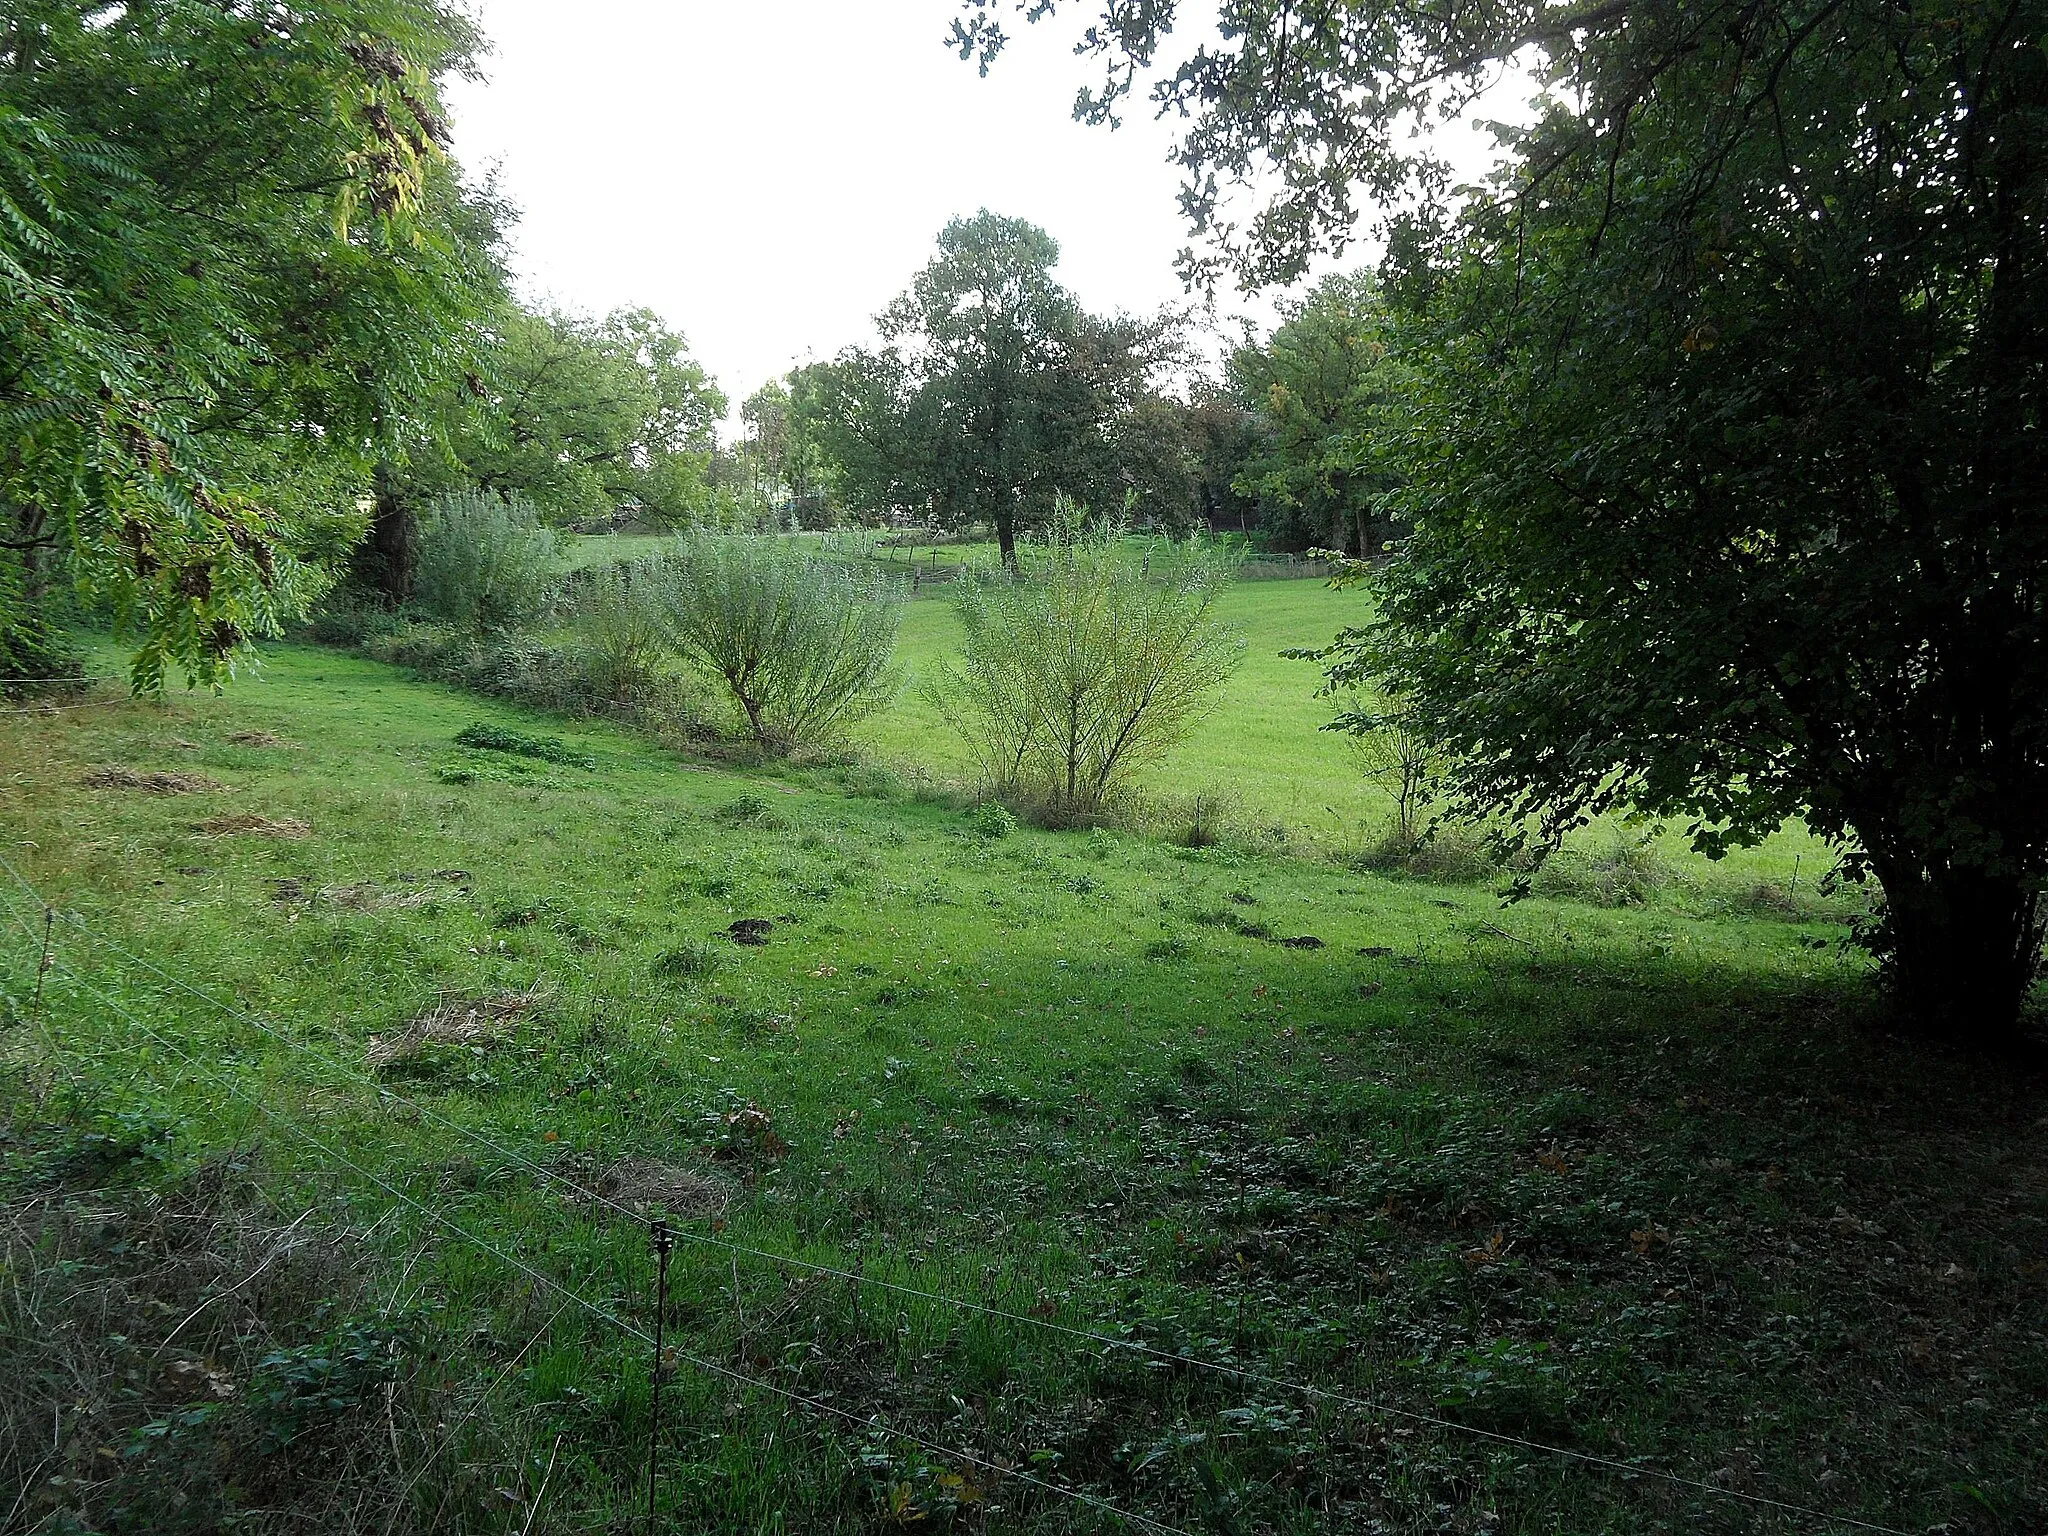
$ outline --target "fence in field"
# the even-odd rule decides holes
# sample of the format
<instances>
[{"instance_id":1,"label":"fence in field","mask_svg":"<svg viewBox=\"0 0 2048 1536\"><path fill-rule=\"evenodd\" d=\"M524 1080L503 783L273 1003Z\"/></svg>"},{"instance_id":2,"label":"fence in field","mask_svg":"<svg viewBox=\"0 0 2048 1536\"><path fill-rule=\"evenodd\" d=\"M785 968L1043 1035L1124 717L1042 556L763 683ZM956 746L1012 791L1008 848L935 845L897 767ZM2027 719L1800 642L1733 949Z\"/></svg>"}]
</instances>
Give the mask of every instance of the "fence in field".
<instances>
[{"instance_id":1,"label":"fence in field","mask_svg":"<svg viewBox=\"0 0 2048 1536\"><path fill-rule=\"evenodd\" d=\"M955 1464L1075 1504L1162 1536L1191 1536L1185 1529L1024 1468L1022 1461L950 1446L788 1388L726 1363L675 1348L664 1341L668 1258L677 1244L703 1247L730 1259L847 1283L851 1287L1037 1331L1091 1350L1124 1352L1170 1368L1192 1371L1376 1418L1409 1424L1627 1478L1654 1482L1829 1527L1908 1536L1897 1528L1722 1486L1637 1461L1627 1461L1482 1428L1381 1399L1367 1398L1248 1367L1167 1350L1037 1313L1013 1310L767 1249L639 1212L392 1087L370 1070L336 1058L153 962L46 899L3 854L0 868L15 890L0 889L0 912L36 955L30 1021L61 1070L67 1059L47 1020L46 987L55 975L137 1034L310 1151L333 1170L359 1179L449 1237L505 1266L562 1302L560 1312L575 1307L649 1351L652 1400L647 1469L648 1529L655 1529L661 1449L659 1392L667 1361L789 1404L821 1419L880 1433ZM595 1208L604 1208L643 1231L650 1251L651 1331L406 1192L182 1045L82 971L74 958L80 948L111 958L115 967L194 1000L223 1018L256 1031L314 1068L369 1088L385 1105L396 1106Z\"/></svg>"},{"instance_id":2,"label":"fence in field","mask_svg":"<svg viewBox=\"0 0 2048 1536\"><path fill-rule=\"evenodd\" d=\"M101 708L127 702L131 696L125 693L112 697L80 698L72 696L98 683L127 681L124 674L91 674L75 677L0 677L0 717L60 714L82 709ZM26 691L11 696L6 689L38 690L34 696Z\"/></svg>"}]
</instances>

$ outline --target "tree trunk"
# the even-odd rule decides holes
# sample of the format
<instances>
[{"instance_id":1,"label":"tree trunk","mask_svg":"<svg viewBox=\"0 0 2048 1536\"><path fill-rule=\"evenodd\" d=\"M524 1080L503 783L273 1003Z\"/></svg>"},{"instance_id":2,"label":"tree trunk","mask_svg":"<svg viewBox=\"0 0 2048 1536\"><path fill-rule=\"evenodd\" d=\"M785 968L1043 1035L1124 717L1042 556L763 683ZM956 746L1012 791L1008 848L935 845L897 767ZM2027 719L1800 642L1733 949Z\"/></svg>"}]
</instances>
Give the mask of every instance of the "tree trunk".
<instances>
[{"instance_id":1,"label":"tree trunk","mask_svg":"<svg viewBox=\"0 0 2048 1536\"><path fill-rule=\"evenodd\" d=\"M1971 868L1921 869L1887 868L1876 866L1887 899L1883 934L1888 950L1885 959L1894 1001L1909 1024L1926 1033L1965 1044L1985 1045L2013 1039L2041 961L2044 916L2039 894L2021 877Z\"/></svg>"},{"instance_id":2,"label":"tree trunk","mask_svg":"<svg viewBox=\"0 0 2048 1536\"><path fill-rule=\"evenodd\" d=\"M352 570L358 580L397 607L410 599L417 571L419 551L419 525L410 498L403 493L390 466L380 464L375 475L375 507L366 541L353 553Z\"/></svg>"},{"instance_id":3,"label":"tree trunk","mask_svg":"<svg viewBox=\"0 0 2048 1536\"><path fill-rule=\"evenodd\" d=\"M1017 567L1015 538L1014 499L1007 496L997 502L993 516L1002 564L1005 570L1014 572Z\"/></svg>"}]
</instances>

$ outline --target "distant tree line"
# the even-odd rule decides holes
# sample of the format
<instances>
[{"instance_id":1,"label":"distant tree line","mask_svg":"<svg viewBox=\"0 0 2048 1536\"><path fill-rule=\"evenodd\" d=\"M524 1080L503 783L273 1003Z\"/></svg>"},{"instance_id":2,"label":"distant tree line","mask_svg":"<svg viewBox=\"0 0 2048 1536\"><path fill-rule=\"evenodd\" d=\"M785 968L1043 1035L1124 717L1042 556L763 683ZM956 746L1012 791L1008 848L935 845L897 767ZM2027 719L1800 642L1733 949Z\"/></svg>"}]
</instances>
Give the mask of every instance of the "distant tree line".
<instances>
[{"instance_id":1,"label":"distant tree line","mask_svg":"<svg viewBox=\"0 0 2048 1536\"><path fill-rule=\"evenodd\" d=\"M953 221L939 235L936 254L878 319L879 346L854 347L767 384L744 403L739 477L762 505L784 508L784 527L903 521L942 530L985 527L1011 560L1021 535L1045 526L1062 497L1176 535L1203 527L1247 533L1280 550L1332 547L1361 555L1379 551L1390 525L1380 503L1390 481L1372 450L1374 419L1390 387L1375 290L1369 278L1332 278L1296 305L1268 343L1247 339L1214 369L1198 365L1186 314L1094 316L1053 277L1059 246L1037 226L986 212Z\"/></svg>"}]
</instances>

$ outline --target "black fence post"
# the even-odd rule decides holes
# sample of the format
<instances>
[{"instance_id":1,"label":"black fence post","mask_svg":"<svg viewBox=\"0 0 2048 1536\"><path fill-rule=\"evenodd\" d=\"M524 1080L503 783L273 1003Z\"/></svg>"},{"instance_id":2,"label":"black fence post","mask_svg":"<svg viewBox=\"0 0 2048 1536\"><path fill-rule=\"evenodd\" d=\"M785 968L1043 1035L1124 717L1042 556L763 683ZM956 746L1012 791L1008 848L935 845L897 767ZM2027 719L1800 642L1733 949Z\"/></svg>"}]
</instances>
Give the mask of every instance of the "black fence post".
<instances>
[{"instance_id":1,"label":"black fence post","mask_svg":"<svg viewBox=\"0 0 2048 1536\"><path fill-rule=\"evenodd\" d=\"M651 1373L651 1402L648 1471L648 1529L651 1534L656 1528L656 1500L660 1427L661 1386L665 1367L663 1346L667 1277L674 1240L666 1221L657 1219L652 1225L652 1240L657 1266L656 1305L654 1319L654 1343Z\"/></svg>"}]
</instances>

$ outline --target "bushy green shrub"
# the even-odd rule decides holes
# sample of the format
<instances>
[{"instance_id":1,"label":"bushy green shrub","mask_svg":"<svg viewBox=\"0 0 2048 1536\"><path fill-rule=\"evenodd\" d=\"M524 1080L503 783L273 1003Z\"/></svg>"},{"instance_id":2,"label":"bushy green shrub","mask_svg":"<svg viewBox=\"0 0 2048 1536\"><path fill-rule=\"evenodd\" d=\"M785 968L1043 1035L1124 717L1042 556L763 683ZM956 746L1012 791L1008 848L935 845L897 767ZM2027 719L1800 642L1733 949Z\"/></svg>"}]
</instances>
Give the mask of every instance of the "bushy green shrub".
<instances>
[{"instance_id":1,"label":"bushy green shrub","mask_svg":"<svg viewBox=\"0 0 2048 1536\"><path fill-rule=\"evenodd\" d=\"M1017 819L1007 808L996 802L983 802L975 807L968 815L969 825L976 834L989 839L999 839L1008 836L1019 828Z\"/></svg>"},{"instance_id":2,"label":"bushy green shrub","mask_svg":"<svg viewBox=\"0 0 2048 1536\"><path fill-rule=\"evenodd\" d=\"M682 658L724 688L744 719L747 732L762 747L779 752L831 743L852 724L885 705L892 691L890 659L902 605L895 589L778 539L696 533L680 539L655 569L667 642Z\"/></svg>"},{"instance_id":3,"label":"bushy green shrub","mask_svg":"<svg viewBox=\"0 0 2048 1536\"><path fill-rule=\"evenodd\" d=\"M448 492L430 503L422 520L416 598L421 610L461 629L478 634L516 630L534 623L547 611L558 588L561 551L557 535L543 524L532 506L517 497L507 500L484 492Z\"/></svg>"},{"instance_id":4,"label":"bushy green shrub","mask_svg":"<svg viewBox=\"0 0 2048 1536\"><path fill-rule=\"evenodd\" d=\"M48 589L54 586L68 590L68 582L53 581L50 571L30 563L37 553L0 549L0 698L16 700L46 695L52 686L60 689L75 685L85 669L64 634L51 621L51 608L61 606L51 601Z\"/></svg>"},{"instance_id":5,"label":"bushy green shrub","mask_svg":"<svg viewBox=\"0 0 2048 1536\"><path fill-rule=\"evenodd\" d=\"M1388 874L1403 874L1447 884L1470 884L1498 880L1504 873L1500 859L1481 829L1465 823L1437 821L1416 836L1405 835L1397 828L1391 828L1354 860L1361 867Z\"/></svg>"},{"instance_id":6,"label":"bushy green shrub","mask_svg":"<svg viewBox=\"0 0 2048 1536\"><path fill-rule=\"evenodd\" d=\"M688 680L671 673L660 673L646 689L625 700L604 691L599 680L586 671L587 655L575 645L558 645L518 635L481 636L446 625L402 618L368 633L359 648L368 656L459 687L534 708L620 719L665 736L700 741L710 730L703 717L703 701Z\"/></svg>"},{"instance_id":7,"label":"bushy green shrub","mask_svg":"<svg viewBox=\"0 0 2048 1536\"><path fill-rule=\"evenodd\" d=\"M1184 737L1242 658L1244 642L1210 616L1230 573L1227 561L1198 543L1158 545L1140 556L1113 527L1063 536L1023 552L1018 572L983 565L962 574L958 604L966 638L958 666L941 674L931 690L943 714L967 743L989 792L1057 823L1091 819L1124 788L1137 769L1158 762Z\"/></svg>"},{"instance_id":8,"label":"bushy green shrub","mask_svg":"<svg viewBox=\"0 0 2048 1536\"><path fill-rule=\"evenodd\" d=\"M594 695L614 706L631 706L659 693L668 655L657 584L651 572L637 564L623 562L594 569L583 577L575 590L571 639L586 684Z\"/></svg>"}]
</instances>

